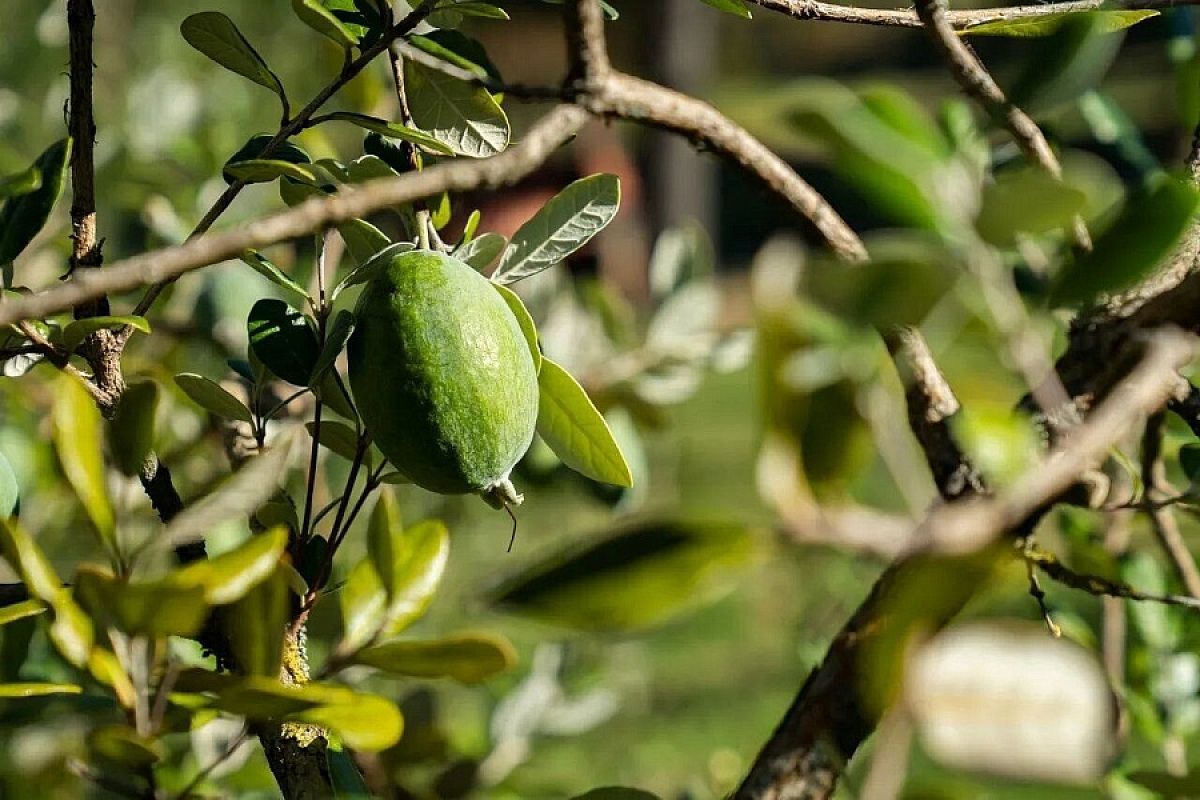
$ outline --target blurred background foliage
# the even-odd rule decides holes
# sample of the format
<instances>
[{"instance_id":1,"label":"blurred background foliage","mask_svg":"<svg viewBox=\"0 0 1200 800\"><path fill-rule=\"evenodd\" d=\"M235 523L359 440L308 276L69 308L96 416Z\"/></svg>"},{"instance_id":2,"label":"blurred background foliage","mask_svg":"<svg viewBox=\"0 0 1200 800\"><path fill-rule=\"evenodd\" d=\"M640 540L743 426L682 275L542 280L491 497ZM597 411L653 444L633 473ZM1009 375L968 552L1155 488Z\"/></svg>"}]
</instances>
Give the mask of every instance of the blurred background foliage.
<instances>
[{"instance_id":1,"label":"blurred background foliage","mask_svg":"<svg viewBox=\"0 0 1200 800\"><path fill-rule=\"evenodd\" d=\"M615 63L709 99L794 163L868 239L878 257L871 277L843 284L801 241L808 234L791 213L737 171L671 139L625 126L595 124L549 166L509 194L459 200L453 230L478 206L486 229L509 234L552 193L576 176L604 170L622 176L625 202L617 222L568 265L521 285L548 354L580 377L610 421L638 479L634 490L612 490L573 475L537 446L517 470L525 495L516 547L506 555L507 521L476 501L437 497L408 486L395 489L404 519L443 518L452 533L448 573L417 634L468 628L503 632L517 645L518 665L482 687L362 676L375 689L403 701L407 734L379 760L424 797L560 798L604 783L639 786L669 798L717 798L732 790L809 670L883 566L878 560L786 541L755 479L764 421L804 443L805 471L817 496L919 515L934 492L904 427L900 388L869 326L918 321L967 411L962 430L968 448L998 484L1018 473L1038 444L1027 422L1009 413L1026 390L1018 370L997 354L998 330L985 292L954 278L968 249L945 246L978 209L977 234L1023 279L1030 324L1050 354L1062 341L1065 315L1044 311L1053 265L1015 229L1051 236L1077 212L1102 229L1124 197L1180 163L1200 111L1200 67L1191 8L1171 10L1121 33L1098 36L1084 19L1043 38L976 38L978 53L1061 147L1072 196L1063 198L1021 168L1011 141L981 133L921 31L795 22L759 10L746 22L686 0L613 0L622 17L609 27ZM97 9L97 178L101 230L108 260L181 240L224 187L220 168L252 133L275 131L278 111L261 89L215 66L182 43L178 24L192 12L217 9L230 15L298 98L311 97L340 66L341 53L322 38L302 33L283 2L105 0ZM1181 610L1139 605L1131 615L1128 745L1104 791L1011 781L951 769L918 752L908 783L912 797L1150 797L1128 774L1179 772L1200 740L1200 667L1195 620ZM186 498L196 497L228 471L218 436L171 380L180 371L230 380L226 359L245 357L247 312L274 287L232 262L189 276L174 287L126 358L127 376L150 377L164 387L158 448ZM61 1L5 0L0 7L0 175L17 172L64 132L66 27ZM25 380L0 380L0 444L22 488L22 519L63 569L98 552L51 448L47 412L55 393L54 371L39 366ZM83 746L87 705L47 699L0 704L0 796L76 797L81 785L60 767ZM462 28L482 41L507 81L556 83L565 65L554 7L512 1L510 22L471 20ZM1142 518L1132 521L1131 557L1105 552L1100 515L1071 509L1052 518L1045 543L1078 565L1153 590L1171 586ZM1016 561L970 603L968 617L1041 619ZM46 286L66 270L68 222L64 202L21 264L21 284ZM1049 586L1049 604L1067 636L1094 650L1100 623L1099 601ZM337 95L334 107L395 117L386 66L380 62ZM21 679L56 680L48 642L17 622L0 632L0 670L32 634ZM175 744L182 781L214 758L237 729L214 724ZM220 781L239 796L273 796L274 786L260 753L229 760ZM326 124L296 138L316 158L358 155L362 132ZM775 265L806 260L808 308L773 309ZM155 519L137 483L110 479L119 514L150 532ZM276 188L266 183L244 191L222 226L281 207ZM311 621L310 643L317 659L338 630L336 603L323 603ZM309 279L311 254L301 244L271 253L301 284ZM244 524L210 532L210 549L227 550L247 535ZM325 499L344 479L348 463L332 456L323 465ZM508 101L506 107L519 133L540 109ZM856 797L867 758L858 758L841 791ZM1195 437L1171 423L1168 454ZM751 279L753 255L778 232L792 236L762 254ZM757 372L748 363L755 326L760 336ZM1005 176L979 193L988 164ZM1188 514L1179 517L1191 542L1199 531ZM365 547L360 535L349 542L351 560ZM581 559L564 577L564 552ZM788 387L773 384L787 362ZM527 567L536 579L511 583Z\"/></svg>"}]
</instances>

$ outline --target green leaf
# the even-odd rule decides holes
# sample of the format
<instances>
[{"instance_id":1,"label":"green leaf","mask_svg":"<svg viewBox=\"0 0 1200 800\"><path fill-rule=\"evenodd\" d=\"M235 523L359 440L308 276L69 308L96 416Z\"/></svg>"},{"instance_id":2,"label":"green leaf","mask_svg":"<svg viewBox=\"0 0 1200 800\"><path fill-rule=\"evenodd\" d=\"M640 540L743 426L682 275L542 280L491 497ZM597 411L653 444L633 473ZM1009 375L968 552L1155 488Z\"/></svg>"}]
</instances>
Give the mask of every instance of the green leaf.
<instances>
[{"instance_id":1,"label":"green leaf","mask_svg":"<svg viewBox=\"0 0 1200 800\"><path fill-rule=\"evenodd\" d=\"M625 487L632 486L632 474L604 419L580 385L558 364L547 358L543 358L538 378L539 386L539 405L536 431L566 465L592 479Z\"/></svg>"},{"instance_id":2,"label":"green leaf","mask_svg":"<svg viewBox=\"0 0 1200 800\"><path fill-rule=\"evenodd\" d=\"M87 739L89 749L93 757L136 770L145 770L162 759L163 753L162 744L154 738L141 736L131 727L118 724L109 724L93 729L89 734Z\"/></svg>"},{"instance_id":3,"label":"green leaf","mask_svg":"<svg viewBox=\"0 0 1200 800\"><path fill-rule=\"evenodd\" d=\"M344 49L348 49L356 45L358 40L354 33L331 12L317 0L292 0L292 7L297 16L308 26L317 32L331 40Z\"/></svg>"},{"instance_id":4,"label":"green leaf","mask_svg":"<svg viewBox=\"0 0 1200 800\"><path fill-rule=\"evenodd\" d=\"M201 12L187 17L180 26L183 38L193 47L220 65L274 92L282 99L286 96L281 82L258 53L227 16L219 12Z\"/></svg>"},{"instance_id":5,"label":"green leaf","mask_svg":"<svg viewBox=\"0 0 1200 800\"><path fill-rule=\"evenodd\" d=\"M741 0L701 0L703 3L726 13L746 19L752 19L751 13Z\"/></svg>"},{"instance_id":6,"label":"green leaf","mask_svg":"<svg viewBox=\"0 0 1200 800\"><path fill-rule=\"evenodd\" d=\"M501 284L493 283L494 288L498 291L516 318L529 347L531 355L535 365L535 371L540 372L542 365L543 358L538 341L538 337L534 320L517 294Z\"/></svg>"},{"instance_id":7,"label":"green leaf","mask_svg":"<svg viewBox=\"0 0 1200 800\"><path fill-rule=\"evenodd\" d=\"M97 316L73 321L67 325L62 334L62 346L69 351L73 351L91 334L99 330L129 326L136 330L146 334L152 332L149 323L143 316Z\"/></svg>"},{"instance_id":8,"label":"green leaf","mask_svg":"<svg viewBox=\"0 0 1200 800\"><path fill-rule=\"evenodd\" d=\"M755 556L754 538L746 528L732 524L686 522L678 520L641 520L601 539L587 538L581 545L561 550L520 570L488 595L493 605L546 621L588 631L617 631L639 629L660 623L715 600L732 589L738 575Z\"/></svg>"},{"instance_id":9,"label":"green leaf","mask_svg":"<svg viewBox=\"0 0 1200 800\"><path fill-rule=\"evenodd\" d=\"M438 59L473 73L482 78L486 77L498 81L502 80L499 72L480 43L456 30L443 29L431 31L427 34L410 36L407 41L416 48L433 56Z\"/></svg>"},{"instance_id":10,"label":"green leaf","mask_svg":"<svg viewBox=\"0 0 1200 800\"><path fill-rule=\"evenodd\" d=\"M140 474L143 463L154 446L155 423L160 394L159 386L152 379L130 382L120 400L113 416L108 422L107 428L109 448L116 466L124 475L133 476Z\"/></svg>"},{"instance_id":11,"label":"green leaf","mask_svg":"<svg viewBox=\"0 0 1200 800\"><path fill-rule=\"evenodd\" d=\"M0 452L0 518L7 518L16 514L19 507L20 495L20 488L10 463L4 455Z\"/></svg>"},{"instance_id":12,"label":"green leaf","mask_svg":"<svg viewBox=\"0 0 1200 800\"><path fill-rule=\"evenodd\" d=\"M319 354L317 338L305 317L279 300L267 298L255 303L250 312L248 323L250 346L254 353L270 371L283 380L298 386L308 386Z\"/></svg>"},{"instance_id":13,"label":"green leaf","mask_svg":"<svg viewBox=\"0 0 1200 800\"><path fill-rule=\"evenodd\" d=\"M994 182L984 187L981 207L975 225L985 241L1005 248L1014 245L1018 234L1040 234L1068 227L1074 218L1083 211L1087 198L1083 192L1064 183L1038 166L1000 172Z\"/></svg>"},{"instance_id":14,"label":"green leaf","mask_svg":"<svg viewBox=\"0 0 1200 800\"><path fill-rule=\"evenodd\" d=\"M83 691L80 686L73 684L41 683L16 683L14 684L0 684L0 698L19 698L36 697L57 694L79 694Z\"/></svg>"},{"instance_id":15,"label":"green leaf","mask_svg":"<svg viewBox=\"0 0 1200 800\"><path fill-rule=\"evenodd\" d=\"M53 619L49 635L56 648L68 662L78 667L86 665L94 642L91 622L76 603L48 560L32 538L13 520L0 519L0 549L8 562L17 572L31 595L51 608Z\"/></svg>"},{"instance_id":16,"label":"green leaf","mask_svg":"<svg viewBox=\"0 0 1200 800\"><path fill-rule=\"evenodd\" d=\"M274 181L282 176L313 186L321 185L317 175L311 168L279 159L252 159L225 164L223 174L248 183L262 183Z\"/></svg>"},{"instance_id":17,"label":"green leaf","mask_svg":"<svg viewBox=\"0 0 1200 800\"><path fill-rule=\"evenodd\" d=\"M0 199L27 194L36 190L42 185L42 175L40 169L32 165L21 172L6 176L0 176Z\"/></svg>"},{"instance_id":18,"label":"green leaf","mask_svg":"<svg viewBox=\"0 0 1200 800\"><path fill-rule=\"evenodd\" d=\"M468 0L464 2L459 2L454 5L453 10L465 16L509 21L510 17L503 9L489 3L481 2L477 0Z\"/></svg>"},{"instance_id":19,"label":"green leaf","mask_svg":"<svg viewBox=\"0 0 1200 800\"><path fill-rule=\"evenodd\" d=\"M171 636L192 636L202 628L208 613L208 605L205 601L203 588L197 585L180 585L168 579L136 582L120 580L108 572L94 567L84 566L74 576L74 589L77 599L102 628L114 627L129 634L160 638Z\"/></svg>"},{"instance_id":20,"label":"green leaf","mask_svg":"<svg viewBox=\"0 0 1200 800\"><path fill-rule=\"evenodd\" d=\"M306 289L287 275L276 265L256 251L248 250L239 259L245 263L261 275L296 297L302 305L306 303L311 303L311 298Z\"/></svg>"},{"instance_id":21,"label":"green leaf","mask_svg":"<svg viewBox=\"0 0 1200 800\"><path fill-rule=\"evenodd\" d=\"M609 174L597 174L573 182L553 198L516 232L493 277L499 283L508 284L533 275L560 262L584 245L616 216L620 202L620 185L617 176Z\"/></svg>"},{"instance_id":22,"label":"green leaf","mask_svg":"<svg viewBox=\"0 0 1200 800\"><path fill-rule=\"evenodd\" d=\"M379 578L385 597L392 598L397 588L398 566L402 565L409 547L404 535L404 529L398 506L392 493L383 489L369 519L367 537L367 546L370 562Z\"/></svg>"},{"instance_id":23,"label":"green leaf","mask_svg":"<svg viewBox=\"0 0 1200 800\"><path fill-rule=\"evenodd\" d=\"M92 398L79 379L64 373L58 380L53 412L54 424L54 444L65 475L85 509L102 542L111 554L118 552L114 514L108 497L102 453L103 422Z\"/></svg>"},{"instance_id":24,"label":"green leaf","mask_svg":"<svg viewBox=\"0 0 1200 800\"><path fill-rule=\"evenodd\" d=\"M276 569L264 580L256 584L231 606L229 612L223 617L229 639L231 652L240 671L250 675L268 676L274 679L278 677L282 661L284 632L291 615L290 591L287 578L282 570Z\"/></svg>"},{"instance_id":25,"label":"green leaf","mask_svg":"<svg viewBox=\"0 0 1200 800\"><path fill-rule=\"evenodd\" d=\"M0 607L0 626L43 613L47 607L42 601L35 599L30 599Z\"/></svg>"},{"instance_id":26,"label":"green leaf","mask_svg":"<svg viewBox=\"0 0 1200 800\"><path fill-rule=\"evenodd\" d=\"M288 542L288 532L285 526L280 525L262 533L252 536L237 548L217 556L179 568L170 574L168 578L173 584L202 587L205 602L211 605L224 605L235 602L272 575L279 564Z\"/></svg>"},{"instance_id":27,"label":"green leaf","mask_svg":"<svg viewBox=\"0 0 1200 800\"><path fill-rule=\"evenodd\" d=\"M312 375L309 380L310 386L319 384L323 378L333 367L337 358L344 349L355 327L355 318L353 312L344 309L338 311L328 329L320 352L312 369Z\"/></svg>"},{"instance_id":28,"label":"green leaf","mask_svg":"<svg viewBox=\"0 0 1200 800\"><path fill-rule=\"evenodd\" d=\"M181 373L175 376L175 382L188 397L203 408L219 417L253 423L253 416L250 410L239 400L212 380L194 373Z\"/></svg>"},{"instance_id":29,"label":"green leaf","mask_svg":"<svg viewBox=\"0 0 1200 800\"><path fill-rule=\"evenodd\" d=\"M1178 456L1181 468L1188 479L1194 483L1200 480L1200 443L1191 443L1183 445L1180 449Z\"/></svg>"},{"instance_id":30,"label":"green leaf","mask_svg":"<svg viewBox=\"0 0 1200 800\"><path fill-rule=\"evenodd\" d=\"M470 240L458 246L452 255L478 270L483 270L490 266L503 251L507 245L507 239L500 234L492 232L485 232L478 237Z\"/></svg>"},{"instance_id":31,"label":"green leaf","mask_svg":"<svg viewBox=\"0 0 1200 800\"><path fill-rule=\"evenodd\" d=\"M362 776L350 755L345 749L336 749L330 746L327 751L327 760L334 797L338 800L370 800L372 795Z\"/></svg>"},{"instance_id":32,"label":"green leaf","mask_svg":"<svg viewBox=\"0 0 1200 800\"><path fill-rule=\"evenodd\" d=\"M338 111L326 115L325 119L349 122L363 129L377 133L385 138L400 140L423 147L435 153L450 156L454 155L454 150L438 139L423 131L400 124L356 112Z\"/></svg>"},{"instance_id":33,"label":"green leaf","mask_svg":"<svg viewBox=\"0 0 1200 800\"><path fill-rule=\"evenodd\" d=\"M435 640L414 641L404 640L388 642L363 649L355 655L354 662L395 675L429 678L450 678L464 684L479 683L510 668L516 662L516 653L508 640L496 635L478 634L462 634Z\"/></svg>"},{"instance_id":34,"label":"green leaf","mask_svg":"<svg viewBox=\"0 0 1200 800\"><path fill-rule=\"evenodd\" d=\"M368 282L379 270L389 264L394 257L400 254L414 249L414 245L409 242L398 242L388 245L380 250L364 263L347 275L335 288L332 295L335 298L345 289L351 286Z\"/></svg>"},{"instance_id":35,"label":"green leaf","mask_svg":"<svg viewBox=\"0 0 1200 800\"><path fill-rule=\"evenodd\" d=\"M1152 187L1134 191L1130 194L1120 215L1095 241L1093 250L1065 266L1056 277L1050 300L1054 306L1080 305L1090 302L1099 294L1116 292L1131 286L1151 273L1162 260L1169 255L1178 240L1191 224L1200 196L1194 186L1184 179L1164 177Z\"/></svg>"},{"instance_id":36,"label":"green leaf","mask_svg":"<svg viewBox=\"0 0 1200 800\"><path fill-rule=\"evenodd\" d=\"M33 166L42 176L41 186L33 191L8 198L0 208L0 266L14 261L43 228L64 186L70 158L72 140L65 137L47 148L36 160Z\"/></svg>"},{"instance_id":37,"label":"green leaf","mask_svg":"<svg viewBox=\"0 0 1200 800\"><path fill-rule=\"evenodd\" d=\"M661 800L658 796L642 790L625 787L610 786L597 788L572 798L572 800Z\"/></svg>"},{"instance_id":38,"label":"green leaf","mask_svg":"<svg viewBox=\"0 0 1200 800\"><path fill-rule=\"evenodd\" d=\"M502 108L487 91L423 66L408 58L404 64L405 83L411 115L415 124L459 155L480 158L491 156L503 151L508 146L510 133L509 122Z\"/></svg>"},{"instance_id":39,"label":"green leaf","mask_svg":"<svg viewBox=\"0 0 1200 800\"><path fill-rule=\"evenodd\" d=\"M310 164L312 160L310 156L304 149L289 141L283 141L277 144L268 152L267 147L275 138L270 134L256 134L248 139L246 143L227 160L222 169L222 176L226 183L231 184L236 181L236 177L228 172L227 168L231 165L265 159L287 162L298 165Z\"/></svg>"},{"instance_id":40,"label":"green leaf","mask_svg":"<svg viewBox=\"0 0 1200 800\"><path fill-rule=\"evenodd\" d=\"M959 35L986 35L1028 38L1047 36L1056 32L1073 17L1078 16L1077 12L1064 12L1006 20L999 20L983 23L958 31ZM1112 33L1132 26L1144 20L1159 15L1157 10L1103 10L1090 12L1098 21L1096 33Z\"/></svg>"},{"instance_id":41,"label":"green leaf","mask_svg":"<svg viewBox=\"0 0 1200 800\"><path fill-rule=\"evenodd\" d=\"M338 455L352 462L356 456L358 445L358 436L354 429L344 423L322 419L317 437L320 444ZM315 428L313 422L308 422L305 426L310 435L313 435Z\"/></svg>"},{"instance_id":42,"label":"green leaf","mask_svg":"<svg viewBox=\"0 0 1200 800\"><path fill-rule=\"evenodd\" d=\"M357 266L361 266L392 243L388 237L372 224L360 219L352 219L338 225L338 230L346 245L347 250Z\"/></svg>"},{"instance_id":43,"label":"green leaf","mask_svg":"<svg viewBox=\"0 0 1200 800\"><path fill-rule=\"evenodd\" d=\"M1145 770L1131 772L1127 777L1131 781L1152 791L1156 796L1165 798L1172 797L1194 797L1200 794L1200 773L1192 772L1183 776L1173 775L1168 773Z\"/></svg>"}]
</instances>

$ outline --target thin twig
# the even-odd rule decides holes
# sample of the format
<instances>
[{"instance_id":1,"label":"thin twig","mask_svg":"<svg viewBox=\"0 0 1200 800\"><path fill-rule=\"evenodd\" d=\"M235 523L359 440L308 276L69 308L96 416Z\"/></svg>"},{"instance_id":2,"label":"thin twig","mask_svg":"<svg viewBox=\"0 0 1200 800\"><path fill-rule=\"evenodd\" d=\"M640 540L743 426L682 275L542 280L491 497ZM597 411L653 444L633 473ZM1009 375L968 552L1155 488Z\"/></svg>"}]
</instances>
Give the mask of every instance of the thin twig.
<instances>
[{"instance_id":1,"label":"thin twig","mask_svg":"<svg viewBox=\"0 0 1200 800\"><path fill-rule=\"evenodd\" d=\"M1189 595L1200 599L1200 569L1190 551L1179 527L1172 508L1163 502L1175 492L1167 483L1161 448L1165 415L1160 411L1148 418L1142 440L1142 458L1141 471L1147 505L1147 514L1150 518L1155 536Z\"/></svg>"},{"instance_id":2,"label":"thin twig","mask_svg":"<svg viewBox=\"0 0 1200 800\"><path fill-rule=\"evenodd\" d=\"M1115 3L1110 0L1072 0L1068 2L1058 2L993 8L950 11L947 15L950 26L959 31L990 22L1013 21L1037 18L1066 13L1078 13L1108 8L1127 10L1165 9L1199 4L1200 0L1121 0ZM893 27L919 28L923 23L912 9L880 9L849 6L815 0L748 0L758 6L802 20L827 21Z\"/></svg>"},{"instance_id":3,"label":"thin twig","mask_svg":"<svg viewBox=\"0 0 1200 800\"><path fill-rule=\"evenodd\" d=\"M1098 597L1111 597L1176 606L1200 610L1200 598L1178 595L1149 593L1141 591L1126 584L1099 576L1075 572L1061 563L1055 555L1032 546L1023 551L1026 561L1060 584Z\"/></svg>"}]
</instances>

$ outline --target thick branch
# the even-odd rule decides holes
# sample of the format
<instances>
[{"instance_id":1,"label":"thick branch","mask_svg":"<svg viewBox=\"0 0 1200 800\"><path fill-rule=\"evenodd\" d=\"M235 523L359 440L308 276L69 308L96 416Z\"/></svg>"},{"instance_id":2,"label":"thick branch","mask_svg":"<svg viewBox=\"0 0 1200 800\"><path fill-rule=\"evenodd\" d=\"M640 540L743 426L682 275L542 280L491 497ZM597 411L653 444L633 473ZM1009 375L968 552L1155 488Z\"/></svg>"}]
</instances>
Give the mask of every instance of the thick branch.
<instances>
[{"instance_id":1,"label":"thick branch","mask_svg":"<svg viewBox=\"0 0 1200 800\"><path fill-rule=\"evenodd\" d=\"M1142 9L1162 9L1199 4L1200 0L1120 0L1114 3L1109 0L1072 0L1068 2L1047 3L984 9L956 10L948 12L947 19L954 30L961 30L985 23L1029 19L1064 13L1091 11L1106 8L1133 10ZM748 0L762 7L801 20L827 21L895 27L918 28L923 24L915 11L908 9L877 9L843 5L815 0Z\"/></svg>"}]
</instances>

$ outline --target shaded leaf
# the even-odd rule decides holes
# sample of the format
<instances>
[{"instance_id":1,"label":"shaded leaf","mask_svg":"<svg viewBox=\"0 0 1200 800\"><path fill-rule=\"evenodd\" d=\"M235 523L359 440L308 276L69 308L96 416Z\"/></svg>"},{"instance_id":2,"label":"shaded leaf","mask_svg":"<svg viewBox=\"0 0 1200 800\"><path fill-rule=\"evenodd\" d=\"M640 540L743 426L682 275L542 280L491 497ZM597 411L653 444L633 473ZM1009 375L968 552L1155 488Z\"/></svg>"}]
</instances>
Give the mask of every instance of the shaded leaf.
<instances>
[{"instance_id":1,"label":"shaded leaf","mask_svg":"<svg viewBox=\"0 0 1200 800\"><path fill-rule=\"evenodd\" d=\"M136 730L126 725L110 724L93 729L88 736L88 746L93 756L135 770L141 770L151 766L162 759L163 751L161 743L155 739L139 735Z\"/></svg>"},{"instance_id":2,"label":"shaded leaf","mask_svg":"<svg viewBox=\"0 0 1200 800\"><path fill-rule=\"evenodd\" d=\"M604 419L580 385L558 364L547 358L543 358L538 376L539 400L537 432L566 465L592 479L625 487L632 486L632 474Z\"/></svg>"},{"instance_id":3,"label":"shaded leaf","mask_svg":"<svg viewBox=\"0 0 1200 800\"><path fill-rule=\"evenodd\" d=\"M53 412L54 424L54 444L65 475L81 502L101 540L110 553L117 553L115 517L107 493L104 463L102 454L103 422L91 396L80 380L69 374L63 374L58 380Z\"/></svg>"},{"instance_id":4,"label":"shaded leaf","mask_svg":"<svg viewBox=\"0 0 1200 800\"><path fill-rule=\"evenodd\" d=\"M41 175L41 185L33 191L8 198L0 208L0 265L5 265L16 259L44 226L64 186L73 142L69 137L56 142L39 155L33 166Z\"/></svg>"},{"instance_id":5,"label":"shaded leaf","mask_svg":"<svg viewBox=\"0 0 1200 800\"><path fill-rule=\"evenodd\" d=\"M74 351L89 334L102 329L129 326L138 331L149 334L151 330L149 323L143 316L98 316L74 321L67 325L62 334L62 346L69 351Z\"/></svg>"},{"instance_id":6,"label":"shaded leaf","mask_svg":"<svg viewBox=\"0 0 1200 800\"><path fill-rule=\"evenodd\" d=\"M285 628L290 618L290 593L287 579L282 570L276 569L264 580L255 585L230 607L229 613L223 616L233 658L240 671L246 674L277 678L282 663Z\"/></svg>"},{"instance_id":7,"label":"shaded leaf","mask_svg":"<svg viewBox=\"0 0 1200 800\"><path fill-rule=\"evenodd\" d=\"M220 65L274 92L283 99L285 93L282 84L263 59L239 31L234 23L225 14L210 11L194 14L186 18L181 25L182 37L193 47Z\"/></svg>"},{"instance_id":8,"label":"shaded leaf","mask_svg":"<svg viewBox=\"0 0 1200 800\"><path fill-rule=\"evenodd\" d=\"M521 569L488 594L491 602L503 608L550 622L590 631L616 631L642 628L659 623L714 600L731 589L738 573L752 560L755 544L749 531L742 525L661 520L645 520L633 523L598 541L591 538L579 545L562 550Z\"/></svg>"},{"instance_id":9,"label":"shaded leaf","mask_svg":"<svg viewBox=\"0 0 1200 800\"><path fill-rule=\"evenodd\" d=\"M404 75L410 110L414 122L418 127L446 145L459 155L480 158L497 154L508 146L510 133L508 119L502 108L487 91L423 66L408 58L404 64Z\"/></svg>"},{"instance_id":10,"label":"shaded leaf","mask_svg":"<svg viewBox=\"0 0 1200 800\"><path fill-rule=\"evenodd\" d=\"M390 674L426 678L451 678L461 683L472 684L481 682L510 668L516 661L516 653L508 639L494 635L480 634L462 634L435 640L404 640L387 642L360 650L354 657L355 663L370 666Z\"/></svg>"},{"instance_id":11,"label":"shaded leaf","mask_svg":"<svg viewBox=\"0 0 1200 800\"><path fill-rule=\"evenodd\" d=\"M223 170L223 174L248 183L260 183L271 182L283 176L299 182L317 186L320 182L315 172L306 166L275 158L266 158L227 163Z\"/></svg>"},{"instance_id":12,"label":"shaded leaf","mask_svg":"<svg viewBox=\"0 0 1200 800\"><path fill-rule=\"evenodd\" d=\"M392 242L377 227L363 220L353 219L338 225L338 230L351 257L357 265L363 265L378 253L389 246Z\"/></svg>"},{"instance_id":13,"label":"shaded leaf","mask_svg":"<svg viewBox=\"0 0 1200 800\"><path fill-rule=\"evenodd\" d=\"M1051 294L1051 302L1056 306L1085 304L1101 293L1110 293L1129 287L1149 274L1170 252L1191 222L1200 196L1190 182L1179 178L1164 177L1152 187L1136 190L1130 194L1121 213L1111 226L1095 239L1093 250L1065 266L1056 277Z\"/></svg>"},{"instance_id":14,"label":"shaded leaf","mask_svg":"<svg viewBox=\"0 0 1200 800\"><path fill-rule=\"evenodd\" d=\"M703 3L726 13L746 19L751 19L752 15L748 8L739 0L701 0Z\"/></svg>"},{"instance_id":15,"label":"shaded leaf","mask_svg":"<svg viewBox=\"0 0 1200 800\"><path fill-rule=\"evenodd\" d=\"M116 466L126 476L138 475L147 456L151 451L154 443L155 423L160 394L158 385L149 379L129 383L107 427L109 447Z\"/></svg>"},{"instance_id":16,"label":"shaded leaf","mask_svg":"<svg viewBox=\"0 0 1200 800\"><path fill-rule=\"evenodd\" d=\"M515 233L493 277L498 283L512 283L535 274L560 262L580 248L611 222L620 208L620 180L612 174L596 174L575 181L556 195Z\"/></svg>"},{"instance_id":17,"label":"shaded leaf","mask_svg":"<svg viewBox=\"0 0 1200 800\"><path fill-rule=\"evenodd\" d=\"M266 298L255 303L249 315L248 325L250 346L256 356L278 377L297 386L308 386L319 352L317 338L308 321L304 316L280 300Z\"/></svg>"},{"instance_id":18,"label":"shaded leaf","mask_svg":"<svg viewBox=\"0 0 1200 800\"><path fill-rule=\"evenodd\" d=\"M323 378L333 367L337 358L344 349L355 327L355 318L353 312L344 309L338 311L326 332L324 343L312 369L312 375L309 381L310 386L319 384Z\"/></svg>"},{"instance_id":19,"label":"shaded leaf","mask_svg":"<svg viewBox=\"0 0 1200 800\"><path fill-rule=\"evenodd\" d=\"M333 297L337 297L341 291L351 286L366 283L382 268L391 262L394 257L400 254L414 249L414 245L409 242L398 242L386 246L375 254L365 263L348 274L334 289Z\"/></svg>"},{"instance_id":20,"label":"shaded leaf","mask_svg":"<svg viewBox=\"0 0 1200 800\"><path fill-rule=\"evenodd\" d=\"M253 416L250 410L239 400L214 381L203 376L192 373L181 373L175 376L175 383L189 398L206 410L222 418L242 421L253 423Z\"/></svg>"},{"instance_id":21,"label":"shaded leaf","mask_svg":"<svg viewBox=\"0 0 1200 800\"><path fill-rule=\"evenodd\" d=\"M248 139L246 143L225 162L222 174L226 183L232 184L237 178L225 170L229 165L266 158L302 165L312 163L311 156L302 148L291 142L286 140L279 143L267 154L267 147L274 138L272 134L256 134Z\"/></svg>"},{"instance_id":22,"label":"shaded leaf","mask_svg":"<svg viewBox=\"0 0 1200 800\"><path fill-rule=\"evenodd\" d=\"M7 518L16 514L19 507L20 495L20 488L10 463L4 455L0 452L0 518Z\"/></svg>"},{"instance_id":23,"label":"shaded leaf","mask_svg":"<svg viewBox=\"0 0 1200 800\"><path fill-rule=\"evenodd\" d=\"M311 298L306 289L296 282L276 265L256 251L248 250L239 259L245 263L268 280L287 291L302 303L311 303Z\"/></svg>"},{"instance_id":24,"label":"shaded leaf","mask_svg":"<svg viewBox=\"0 0 1200 800\"><path fill-rule=\"evenodd\" d=\"M317 32L331 40L342 48L347 49L357 44L358 39L350 29L344 24L328 9L317 0L292 0L292 7L297 16L308 26Z\"/></svg>"},{"instance_id":25,"label":"shaded leaf","mask_svg":"<svg viewBox=\"0 0 1200 800\"><path fill-rule=\"evenodd\" d=\"M504 250L508 243L506 238L498 233L486 232L477 237L470 240L458 246L453 253L454 256L476 269L482 271L492 264Z\"/></svg>"},{"instance_id":26,"label":"shaded leaf","mask_svg":"<svg viewBox=\"0 0 1200 800\"><path fill-rule=\"evenodd\" d=\"M976 227L985 241L1000 246L1012 246L1018 234L1039 234L1068 227L1076 215L1082 213L1087 199L1084 193L1063 183L1041 168L1029 167L1022 169L1004 171L997 175L994 182L984 187L981 207L976 220Z\"/></svg>"},{"instance_id":27,"label":"shaded leaf","mask_svg":"<svg viewBox=\"0 0 1200 800\"><path fill-rule=\"evenodd\" d=\"M322 420L317 438L320 444L338 455L352 462L356 457L358 445L358 434L348 425L336 421ZM313 422L309 422L304 426L310 435L314 434L315 426Z\"/></svg>"}]
</instances>

